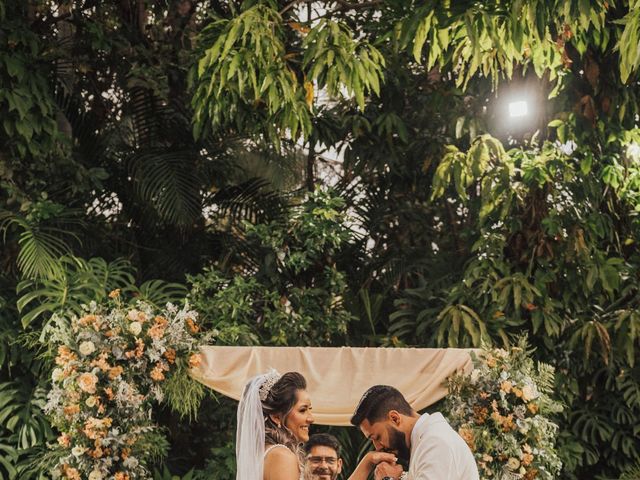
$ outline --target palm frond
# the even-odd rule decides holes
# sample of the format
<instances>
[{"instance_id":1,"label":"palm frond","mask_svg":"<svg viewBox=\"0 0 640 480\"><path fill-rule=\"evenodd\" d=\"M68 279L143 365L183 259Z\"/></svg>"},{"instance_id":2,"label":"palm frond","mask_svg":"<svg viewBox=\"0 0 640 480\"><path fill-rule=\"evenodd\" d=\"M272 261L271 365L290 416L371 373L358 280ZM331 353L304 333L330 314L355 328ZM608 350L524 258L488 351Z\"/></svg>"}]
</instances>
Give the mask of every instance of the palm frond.
<instances>
[{"instance_id":1,"label":"palm frond","mask_svg":"<svg viewBox=\"0 0 640 480\"><path fill-rule=\"evenodd\" d=\"M130 159L131 173L136 190L141 199L153 208L160 218L166 222L178 225L190 225L201 215L202 208L201 189L201 182L196 172L194 152L189 149L177 150L153 149L135 155Z\"/></svg>"},{"instance_id":2,"label":"palm frond","mask_svg":"<svg viewBox=\"0 0 640 480\"><path fill-rule=\"evenodd\" d=\"M262 179L251 179L241 184L220 190L207 198L206 203L211 209L211 217L216 218L225 218L229 221L237 223L244 221L255 223L261 223L279 218L286 210L286 202L283 195L269 188L269 181Z\"/></svg>"},{"instance_id":3,"label":"palm frond","mask_svg":"<svg viewBox=\"0 0 640 480\"><path fill-rule=\"evenodd\" d=\"M625 470L620 477L620 480L638 480L640 477L640 463L637 464Z\"/></svg>"},{"instance_id":4,"label":"palm frond","mask_svg":"<svg viewBox=\"0 0 640 480\"><path fill-rule=\"evenodd\" d=\"M9 211L0 211L0 232L3 232L5 238L10 228L15 227L21 230L18 237L18 243L20 247L20 251L17 257L17 266L25 277L30 279L47 278L53 278L60 275L61 271L58 259L64 255L70 253L71 249L64 237L71 237L79 240L75 233L55 227L37 224Z\"/></svg>"},{"instance_id":5,"label":"palm frond","mask_svg":"<svg viewBox=\"0 0 640 480\"><path fill-rule=\"evenodd\" d=\"M108 291L118 288L126 291L132 288L134 276L134 269L128 261L121 259L116 260L108 264L102 259L92 259L87 261L71 256L65 256L58 261L62 274L56 277L39 280L26 280L19 283L16 289L19 297L17 304L23 326L27 326L42 316L48 316L56 312L68 311L79 315L83 310L83 306L93 300L97 301L103 299Z\"/></svg>"},{"instance_id":6,"label":"palm frond","mask_svg":"<svg viewBox=\"0 0 640 480\"><path fill-rule=\"evenodd\" d=\"M172 283L157 279L145 282L138 288L135 294L138 299L143 300L152 304L159 308L163 308L168 303L179 304L183 302L188 293L187 289L184 285L177 283Z\"/></svg>"}]
</instances>

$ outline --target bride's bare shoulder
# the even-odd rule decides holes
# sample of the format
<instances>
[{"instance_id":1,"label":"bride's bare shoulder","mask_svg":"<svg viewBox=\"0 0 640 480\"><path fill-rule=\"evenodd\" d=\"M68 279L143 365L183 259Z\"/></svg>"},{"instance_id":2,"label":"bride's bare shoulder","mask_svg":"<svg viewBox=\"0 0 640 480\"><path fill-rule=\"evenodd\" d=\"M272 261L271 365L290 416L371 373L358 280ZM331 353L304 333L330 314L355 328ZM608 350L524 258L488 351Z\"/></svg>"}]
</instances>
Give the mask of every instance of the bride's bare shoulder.
<instances>
[{"instance_id":1,"label":"bride's bare shoulder","mask_svg":"<svg viewBox=\"0 0 640 480\"><path fill-rule=\"evenodd\" d=\"M264 467L264 479L267 480L277 479L286 480L299 480L300 474L298 458L291 450L285 447L272 448L265 456Z\"/></svg>"}]
</instances>

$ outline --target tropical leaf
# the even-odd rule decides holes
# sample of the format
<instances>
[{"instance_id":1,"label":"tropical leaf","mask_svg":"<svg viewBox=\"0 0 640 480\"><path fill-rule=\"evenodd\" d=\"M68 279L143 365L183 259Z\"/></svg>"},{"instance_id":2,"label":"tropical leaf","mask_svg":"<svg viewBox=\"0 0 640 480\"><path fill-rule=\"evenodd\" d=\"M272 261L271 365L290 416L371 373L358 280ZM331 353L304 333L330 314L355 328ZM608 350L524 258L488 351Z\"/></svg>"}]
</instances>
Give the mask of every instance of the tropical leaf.
<instances>
[{"instance_id":1,"label":"tropical leaf","mask_svg":"<svg viewBox=\"0 0 640 480\"><path fill-rule=\"evenodd\" d=\"M161 280L150 280L143 283L139 288L134 290L134 296L140 300L148 302L159 308L163 308L167 303L171 303L177 305L181 304L185 299L188 293L187 289L184 285L176 283L172 283Z\"/></svg>"},{"instance_id":2,"label":"tropical leaf","mask_svg":"<svg viewBox=\"0 0 640 480\"><path fill-rule=\"evenodd\" d=\"M17 307L21 315L22 324L26 327L40 317L67 310L79 315L83 310L83 305L88 305L91 300L99 301L104 298L108 292L117 288L127 291L131 289L134 283L134 269L128 261L121 259L108 263L104 259L96 258L87 261L71 256L65 256L60 259L58 264L62 272L59 276L39 281L31 280L24 280L17 285L17 292L20 296L17 302Z\"/></svg>"},{"instance_id":3,"label":"tropical leaf","mask_svg":"<svg viewBox=\"0 0 640 480\"><path fill-rule=\"evenodd\" d=\"M18 239L20 250L17 259L17 265L25 277L34 279L43 278L53 278L61 274L58 261L61 256L70 253L71 249L65 238L73 237L78 238L74 234L56 227L39 225L20 216L7 211L0 211L0 232L4 233L5 240L9 228L14 226L21 230Z\"/></svg>"},{"instance_id":4,"label":"tropical leaf","mask_svg":"<svg viewBox=\"0 0 640 480\"><path fill-rule=\"evenodd\" d=\"M201 183L195 168L196 153L189 149L175 150L158 148L151 150L145 150L130 158L131 173L136 190L142 200L151 206L156 213L166 222L182 226L191 225L200 217L202 209L202 201L200 193Z\"/></svg>"},{"instance_id":5,"label":"tropical leaf","mask_svg":"<svg viewBox=\"0 0 640 480\"><path fill-rule=\"evenodd\" d=\"M14 434L16 448L24 449L43 444L53 439L54 435L48 420L43 413L43 409L46 402L47 388L43 386L32 386L27 382L18 380L0 384L0 423L10 432Z\"/></svg>"}]
</instances>

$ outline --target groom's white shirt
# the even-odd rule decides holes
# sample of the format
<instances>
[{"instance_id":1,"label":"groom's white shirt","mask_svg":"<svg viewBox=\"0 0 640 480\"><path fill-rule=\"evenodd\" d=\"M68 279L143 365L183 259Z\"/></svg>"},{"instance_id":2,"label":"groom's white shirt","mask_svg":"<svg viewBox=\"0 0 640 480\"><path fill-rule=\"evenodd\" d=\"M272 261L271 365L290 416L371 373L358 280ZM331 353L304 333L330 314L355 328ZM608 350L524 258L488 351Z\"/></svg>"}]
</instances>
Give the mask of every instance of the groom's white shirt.
<instances>
[{"instance_id":1,"label":"groom's white shirt","mask_svg":"<svg viewBox=\"0 0 640 480\"><path fill-rule=\"evenodd\" d=\"M479 476L477 466L472 453L467 445L457 432L453 430L445 418L439 413L422 415L415 424L411 434L411 456L407 479L412 480L478 480Z\"/></svg>"}]
</instances>

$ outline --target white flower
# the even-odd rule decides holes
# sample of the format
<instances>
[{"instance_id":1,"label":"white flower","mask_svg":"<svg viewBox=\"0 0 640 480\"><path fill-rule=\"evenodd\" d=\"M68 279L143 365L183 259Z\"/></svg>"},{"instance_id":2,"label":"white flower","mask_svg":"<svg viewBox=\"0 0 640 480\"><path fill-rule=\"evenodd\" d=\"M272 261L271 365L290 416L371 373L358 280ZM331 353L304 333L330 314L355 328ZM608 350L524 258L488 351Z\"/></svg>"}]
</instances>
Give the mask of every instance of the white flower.
<instances>
[{"instance_id":1,"label":"white flower","mask_svg":"<svg viewBox=\"0 0 640 480\"><path fill-rule=\"evenodd\" d=\"M556 142L556 145L558 149L559 150L566 155L570 155L574 152L577 147L577 145L574 141L570 140L568 142L564 143Z\"/></svg>"},{"instance_id":2,"label":"white flower","mask_svg":"<svg viewBox=\"0 0 640 480\"><path fill-rule=\"evenodd\" d=\"M79 349L80 353L85 356L89 355L94 352L96 348L93 342L89 341L85 341L80 344Z\"/></svg>"},{"instance_id":3,"label":"white flower","mask_svg":"<svg viewBox=\"0 0 640 480\"><path fill-rule=\"evenodd\" d=\"M500 358L504 358L503 359L508 357L508 352L505 350L501 348L495 351L497 356Z\"/></svg>"},{"instance_id":4,"label":"white flower","mask_svg":"<svg viewBox=\"0 0 640 480\"><path fill-rule=\"evenodd\" d=\"M59 368L55 368L52 373L52 380L55 382L57 382L63 379L63 370Z\"/></svg>"},{"instance_id":5,"label":"white flower","mask_svg":"<svg viewBox=\"0 0 640 480\"><path fill-rule=\"evenodd\" d=\"M139 312L136 310L132 310L130 311L129 311L127 316L129 320L134 321L136 321L138 318Z\"/></svg>"},{"instance_id":6,"label":"white flower","mask_svg":"<svg viewBox=\"0 0 640 480\"><path fill-rule=\"evenodd\" d=\"M637 143L633 142L628 145L627 150L627 156L636 161L640 159L640 147Z\"/></svg>"},{"instance_id":7,"label":"white flower","mask_svg":"<svg viewBox=\"0 0 640 480\"><path fill-rule=\"evenodd\" d=\"M539 396L539 392L537 390L534 385L533 385L528 384L523 387L522 392L523 396L522 394L524 400L527 401L537 398Z\"/></svg>"},{"instance_id":8,"label":"white flower","mask_svg":"<svg viewBox=\"0 0 640 480\"><path fill-rule=\"evenodd\" d=\"M128 328L131 333L136 336L140 334L142 330L142 326L139 322L135 321L130 324Z\"/></svg>"},{"instance_id":9,"label":"white flower","mask_svg":"<svg viewBox=\"0 0 640 480\"><path fill-rule=\"evenodd\" d=\"M123 465L125 467L129 469L134 469L138 466L139 462L135 457L131 456L124 460Z\"/></svg>"},{"instance_id":10,"label":"white flower","mask_svg":"<svg viewBox=\"0 0 640 480\"><path fill-rule=\"evenodd\" d=\"M83 455L87 448L79 446L75 446L72 450L72 454L77 457Z\"/></svg>"},{"instance_id":11,"label":"white flower","mask_svg":"<svg viewBox=\"0 0 640 480\"><path fill-rule=\"evenodd\" d=\"M100 471L96 470L93 470L89 475L88 480L102 480L103 478L103 477Z\"/></svg>"},{"instance_id":12,"label":"white flower","mask_svg":"<svg viewBox=\"0 0 640 480\"><path fill-rule=\"evenodd\" d=\"M90 408L95 406L97 401L95 396L90 396L86 399L85 404Z\"/></svg>"},{"instance_id":13,"label":"white flower","mask_svg":"<svg viewBox=\"0 0 640 480\"><path fill-rule=\"evenodd\" d=\"M514 457L510 457L507 462L507 467L511 470L515 470L519 468L520 466L520 460Z\"/></svg>"}]
</instances>

